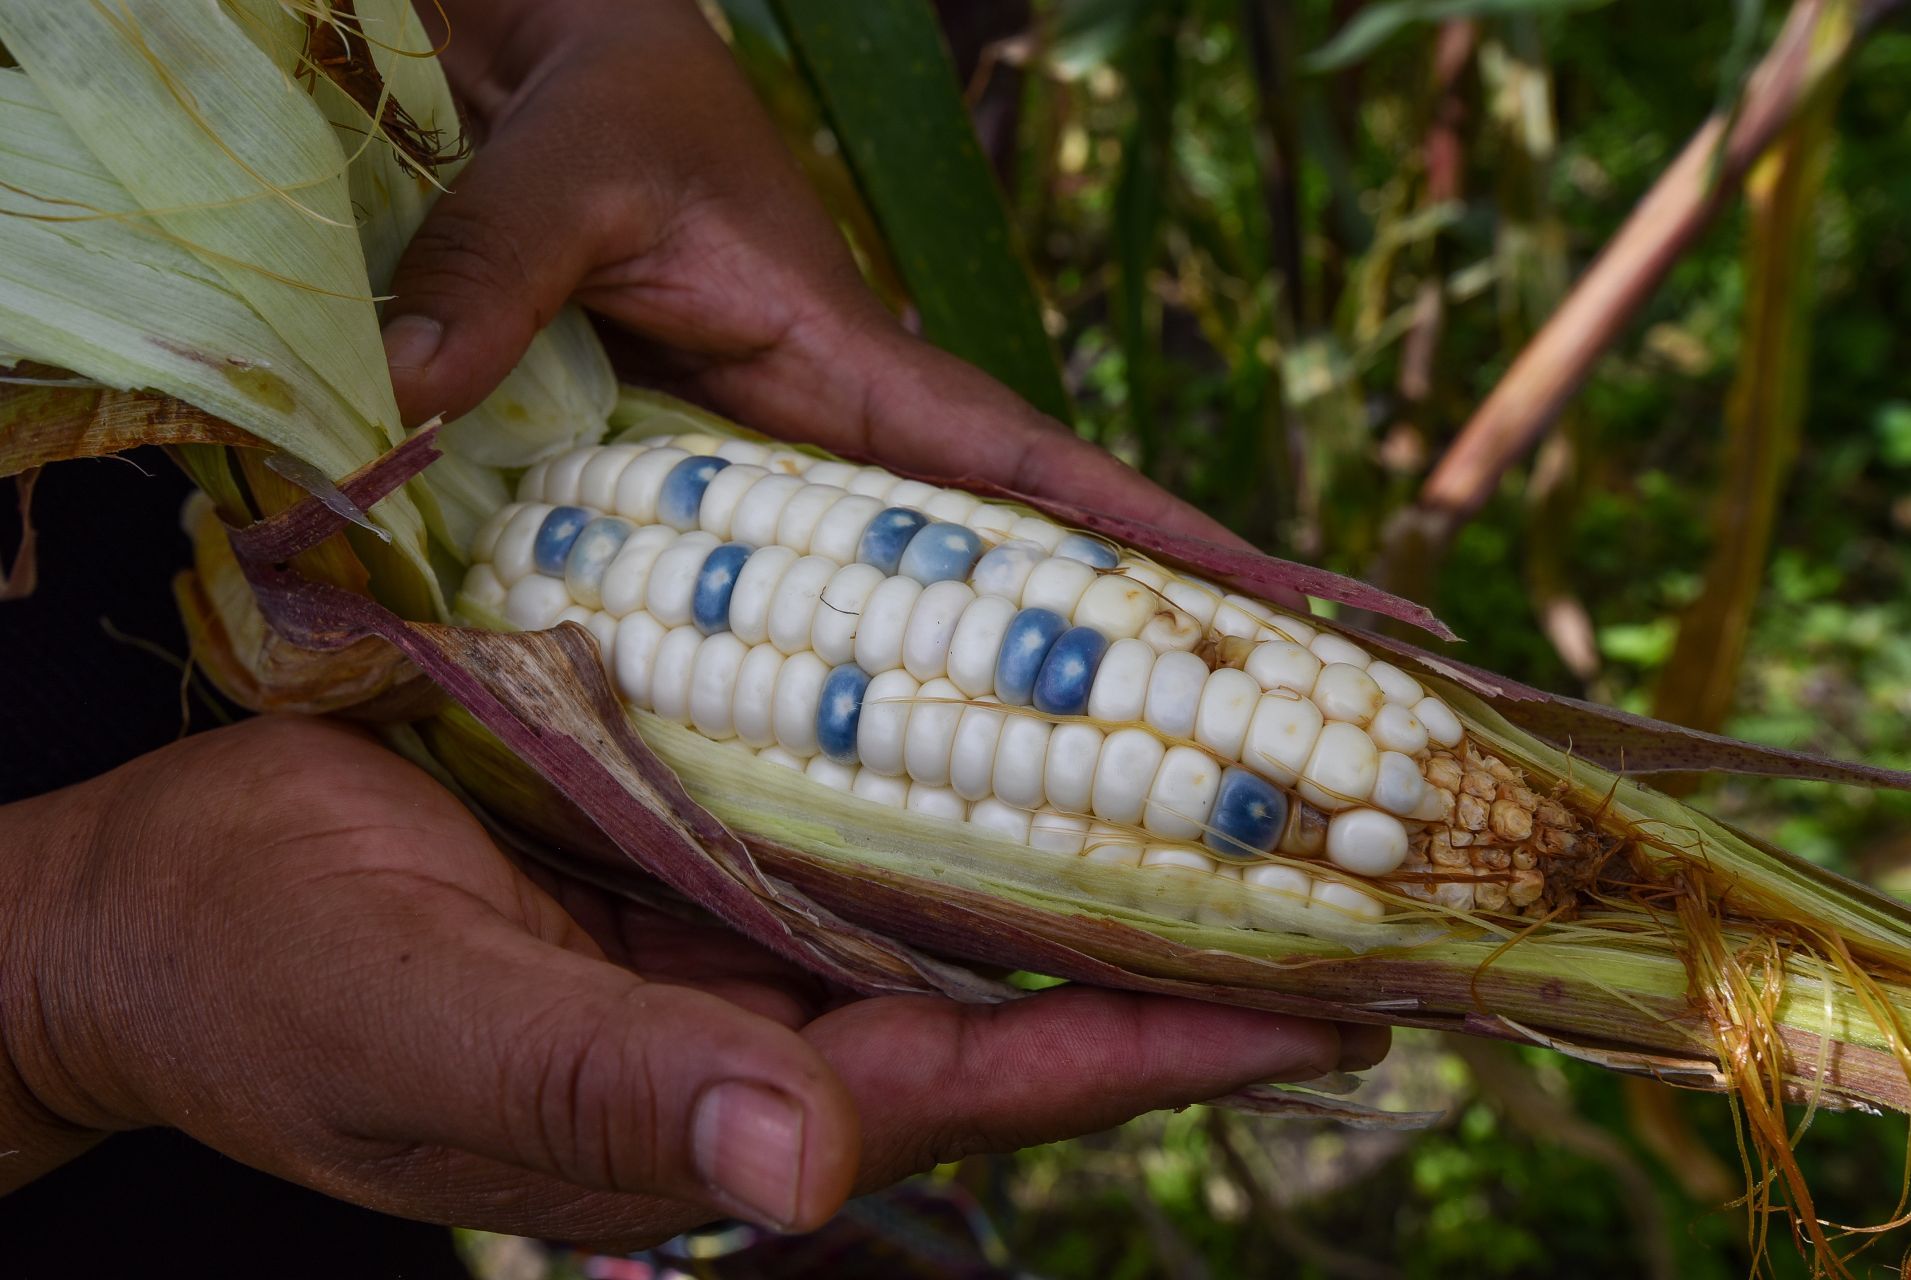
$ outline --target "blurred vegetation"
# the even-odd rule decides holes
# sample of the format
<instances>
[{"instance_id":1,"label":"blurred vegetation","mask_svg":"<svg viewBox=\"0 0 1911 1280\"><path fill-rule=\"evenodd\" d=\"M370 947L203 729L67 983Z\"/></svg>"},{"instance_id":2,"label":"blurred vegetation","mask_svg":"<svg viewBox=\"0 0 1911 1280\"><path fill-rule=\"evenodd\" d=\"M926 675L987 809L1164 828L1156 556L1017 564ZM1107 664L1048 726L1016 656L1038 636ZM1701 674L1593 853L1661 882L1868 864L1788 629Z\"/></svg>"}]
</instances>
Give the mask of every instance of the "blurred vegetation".
<instances>
[{"instance_id":1,"label":"blurred vegetation","mask_svg":"<svg viewBox=\"0 0 1911 1280\"><path fill-rule=\"evenodd\" d=\"M1271 550L1359 576L1373 569L1385 527L1518 352L1709 112L1726 103L1785 15L1762 5L1525 0L1065 0L967 5L944 5L956 73L1003 191L1080 430ZM1726 733L1900 767L1911 764L1911 30L1886 23L1865 42L1832 92L1752 179L1753 201L1733 200L1602 358L1543 446L1457 534L1431 580L1402 583L1466 636L1465 658L1529 682L1644 712L1673 707ZM1404 1035L1386 1078L1435 1092L1446 1118L1422 1133L1364 1132L1195 1111L1143 1119L1116 1133L942 1171L994 1222L1004 1269L1055 1277L1744 1275L1750 1267L1729 1105L1627 1081L1549 1053ZM985 231L894 200L863 170L909 162L838 140L787 29L905 66L919 82L949 55L874 49L821 0L733 0L723 6L742 56L886 296L904 298L930 267L987 279ZM1822 864L1911 891L1911 796L1821 785L1716 780L1695 801ZM1854 1223L1893 1217L1906 1162L1902 1119L1818 1115L1800 1154L1829 1217ZM1728 665L1717 715L1684 689L1695 664ZM939 341L962 322L956 289L925 319ZM1894 1274L1907 1242L1890 1236L1860 1262ZM1672 667L1682 628L1708 628L1703 646ZM1776 1272L1806 1270L1779 1240ZM994 1274L950 1267L868 1274Z\"/></svg>"}]
</instances>

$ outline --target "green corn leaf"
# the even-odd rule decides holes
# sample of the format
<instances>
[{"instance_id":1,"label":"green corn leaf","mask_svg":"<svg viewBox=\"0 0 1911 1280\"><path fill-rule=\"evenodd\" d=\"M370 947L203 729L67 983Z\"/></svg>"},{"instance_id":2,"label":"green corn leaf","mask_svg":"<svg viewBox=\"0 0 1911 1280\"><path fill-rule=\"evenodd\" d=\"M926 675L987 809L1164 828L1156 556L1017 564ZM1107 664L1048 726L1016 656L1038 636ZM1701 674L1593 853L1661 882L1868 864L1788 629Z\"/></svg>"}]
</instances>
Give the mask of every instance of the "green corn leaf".
<instances>
[{"instance_id":1,"label":"green corn leaf","mask_svg":"<svg viewBox=\"0 0 1911 1280\"><path fill-rule=\"evenodd\" d=\"M872 0L849 7L827 0L775 0L775 8L800 64L814 85L919 311L925 337L1003 381L1044 412L1071 421L1072 408L1027 268L1018 252L999 190L978 145L932 10L924 0Z\"/></svg>"}]
</instances>

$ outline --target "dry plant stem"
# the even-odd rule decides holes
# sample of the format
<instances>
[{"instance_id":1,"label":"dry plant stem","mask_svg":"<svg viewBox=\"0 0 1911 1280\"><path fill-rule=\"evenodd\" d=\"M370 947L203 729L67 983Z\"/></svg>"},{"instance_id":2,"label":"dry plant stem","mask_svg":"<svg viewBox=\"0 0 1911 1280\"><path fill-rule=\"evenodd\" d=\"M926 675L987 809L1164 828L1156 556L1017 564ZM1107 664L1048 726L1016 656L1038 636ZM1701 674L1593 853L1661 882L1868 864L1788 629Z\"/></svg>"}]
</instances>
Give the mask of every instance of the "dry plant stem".
<instances>
[{"instance_id":1,"label":"dry plant stem","mask_svg":"<svg viewBox=\"0 0 1911 1280\"><path fill-rule=\"evenodd\" d=\"M1437 546L1489 499L1505 472L1534 446L1598 360L1692 242L1730 198L1749 167L1814 94L1826 85L1845 53L1868 27L1903 0L1881 0L1862 9L1851 34L1826 42L1821 24L1840 20L1833 0L1799 0L1769 51L1751 75L1734 118L1713 117L1693 136L1543 329L1524 350L1437 465L1413 507L1401 512L1388 536L1388 561L1403 568L1414 559L1406 542ZM1396 584L1412 580L1390 574Z\"/></svg>"}]
</instances>

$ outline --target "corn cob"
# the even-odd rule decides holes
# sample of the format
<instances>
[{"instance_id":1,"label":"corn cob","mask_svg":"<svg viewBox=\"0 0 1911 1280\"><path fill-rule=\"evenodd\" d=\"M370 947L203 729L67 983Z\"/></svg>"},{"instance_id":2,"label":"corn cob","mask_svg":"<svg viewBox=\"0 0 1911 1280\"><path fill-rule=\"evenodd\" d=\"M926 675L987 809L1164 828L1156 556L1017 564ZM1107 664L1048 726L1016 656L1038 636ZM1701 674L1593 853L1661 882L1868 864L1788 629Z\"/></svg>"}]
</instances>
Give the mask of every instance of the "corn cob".
<instances>
[{"instance_id":1,"label":"corn cob","mask_svg":"<svg viewBox=\"0 0 1911 1280\"><path fill-rule=\"evenodd\" d=\"M1453 709L1405 672L1344 637L1194 577L1168 572L1101 539L966 493L751 441L690 435L577 449L533 468L477 535L459 605L468 615L531 631L574 620L595 635L610 680L626 703L868 800L986 828L1042 853L1219 878L1372 919L1386 911L1369 886L1459 910L1536 916L1565 909L1593 866L1596 836L1563 806L1534 792L1515 769L1469 741Z\"/></svg>"}]
</instances>

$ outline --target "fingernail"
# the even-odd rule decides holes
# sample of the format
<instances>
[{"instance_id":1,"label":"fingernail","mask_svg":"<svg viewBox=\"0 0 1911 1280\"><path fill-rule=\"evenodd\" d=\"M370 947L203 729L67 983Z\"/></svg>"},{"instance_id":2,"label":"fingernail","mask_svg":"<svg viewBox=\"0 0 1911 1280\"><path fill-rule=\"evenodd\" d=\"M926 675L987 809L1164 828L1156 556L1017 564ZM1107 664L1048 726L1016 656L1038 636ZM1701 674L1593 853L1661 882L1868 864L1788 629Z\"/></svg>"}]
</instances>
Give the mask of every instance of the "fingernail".
<instances>
[{"instance_id":1,"label":"fingernail","mask_svg":"<svg viewBox=\"0 0 1911 1280\"><path fill-rule=\"evenodd\" d=\"M388 364L395 369L417 370L427 367L441 344L444 332L443 325L436 319L421 315L404 315L394 319L383 328L382 337Z\"/></svg>"},{"instance_id":2,"label":"fingernail","mask_svg":"<svg viewBox=\"0 0 1911 1280\"><path fill-rule=\"evenodd\" d=\"M796 1216L799 1201L804 1130L804 1112L786 1094L766 1086L731 1080L710 1087L699 1098L693 1116L693 1149L698 1172L707 1184L735 1206L742 1216L784 1231Z\"/></svg>"}]
</instances>

